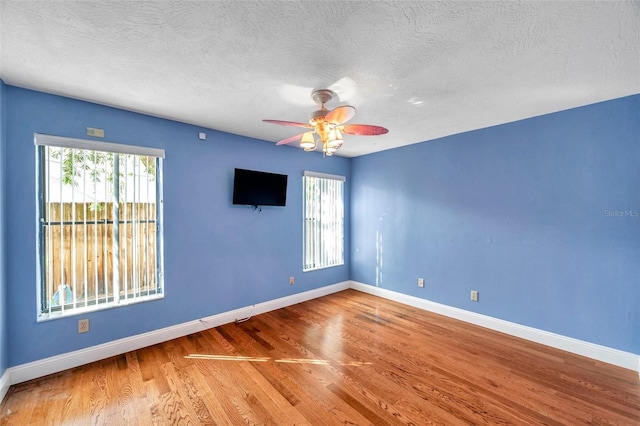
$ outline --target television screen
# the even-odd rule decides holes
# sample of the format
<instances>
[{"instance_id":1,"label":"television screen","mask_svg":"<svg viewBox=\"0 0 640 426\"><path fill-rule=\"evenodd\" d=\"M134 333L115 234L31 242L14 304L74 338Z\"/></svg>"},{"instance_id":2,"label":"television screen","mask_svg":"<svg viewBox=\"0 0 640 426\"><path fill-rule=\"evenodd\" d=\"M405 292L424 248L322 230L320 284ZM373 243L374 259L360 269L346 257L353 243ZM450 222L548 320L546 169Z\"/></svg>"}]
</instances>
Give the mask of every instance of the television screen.
<instances>
[{"instance_id":1,"label":"television screen","mask_svg":"<svg viewBox=\"0 0 640 426\"><path fill-rule=\"evenodd\" d=\"M263 172L236 168L234 174L233 200L233 204L259 206L286 206L287 175Z\"/></svg>"}]
</instances>

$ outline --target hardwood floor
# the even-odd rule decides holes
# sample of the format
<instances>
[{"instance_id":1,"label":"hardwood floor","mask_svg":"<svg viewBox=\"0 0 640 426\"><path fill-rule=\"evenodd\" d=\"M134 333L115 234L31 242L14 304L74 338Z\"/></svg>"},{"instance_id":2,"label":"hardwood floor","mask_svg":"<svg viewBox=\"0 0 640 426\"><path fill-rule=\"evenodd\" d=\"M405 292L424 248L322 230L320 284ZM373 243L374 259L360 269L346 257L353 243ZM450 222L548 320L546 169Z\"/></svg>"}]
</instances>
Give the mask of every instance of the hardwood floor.
<instances>
[{"instance_id":1,"label":"hardwood floor","mask_svg":"<svg viewBox=\"0 0 640 426\"><path fill-rule=\"evenodd\" d=\"M239 324L229 324L22 384L12 386L0 407L0 424L31 425L89 425L170 424L361 425L411 424L418 425L499 424L520 425L543 424L595 424L640 425L640 385L637 372L605 364L352 290L342 292L261 315Z\"/></svg>"}]
</instances>

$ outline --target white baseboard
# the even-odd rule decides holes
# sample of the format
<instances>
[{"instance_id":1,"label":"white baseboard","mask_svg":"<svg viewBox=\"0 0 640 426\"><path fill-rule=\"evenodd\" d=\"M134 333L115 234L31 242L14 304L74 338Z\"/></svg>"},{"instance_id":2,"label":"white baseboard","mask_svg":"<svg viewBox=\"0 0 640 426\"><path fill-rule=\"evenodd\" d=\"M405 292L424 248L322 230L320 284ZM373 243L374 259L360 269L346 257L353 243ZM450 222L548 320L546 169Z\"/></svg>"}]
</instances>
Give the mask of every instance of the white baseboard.
<instances>
[{"instance_id":1,"label":"white baseboard","mask_svg":"<svg viewBox=\"0 0 640 426\"><path fill-rule=\"evenodd\" d=\"M357 282L351 280L350 288L387 299L463 321L531 341L604 362L635 371L640 375L640 355L618 350L584 341L510 322L438 303L385 289Z\"/></svg>"},{"instance_id":2,"label":"white baseboard","mask_svg":"<svg viewBox=\"0 0 640 426\"><path fill-rule=\"evenodd\" d=\"M0 379L0 402L3 399L11 385L41 377L173 339L249 317L320 297L350 288L477 325L608 363L636 371L640 374L640 355L633 354L506 321L388 290L353 281L347 281L245 307L146 333L24 364L7 369Z\"/></svg>"},{"instance_id":3,"label":"white baseboard","mask_svg":"<svg viewBox=\"0 0 640 426\"><path fill-rule=\"evenodd\" d=\"M10 375L8 370L5 370L5 371L0 378L0 403L2 402L10 386L9 377Z\"/></svg>"},{"instance_id":4,"label":"white baseboard","mask_svg":"<svg viewBox=\"0 0 640 426\"><path fill-rule=\"evenodd\" d=\"M2 377L0 381L0 396L4 396L10 385L19 383L79 366L173 339L256 315L313 299L344 290L349 288L349 282L343 282L245 307L146 333L106 343L9 368Z\"/></svg>"}]
</instances>

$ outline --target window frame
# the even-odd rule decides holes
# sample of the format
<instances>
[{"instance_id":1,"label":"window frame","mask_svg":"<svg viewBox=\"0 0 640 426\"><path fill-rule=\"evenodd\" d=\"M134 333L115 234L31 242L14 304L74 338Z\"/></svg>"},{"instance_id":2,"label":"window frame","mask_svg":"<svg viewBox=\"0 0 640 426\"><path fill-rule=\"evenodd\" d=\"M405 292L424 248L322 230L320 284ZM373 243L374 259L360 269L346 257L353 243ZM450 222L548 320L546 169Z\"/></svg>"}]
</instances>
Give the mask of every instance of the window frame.
<instances>
[{"instance_id":1,"label":"window frame","mask_svg":"<svg viewBox=\"0 0 640 426\"><path fill-rule=\"evenodd\" d=\"M108 142L71 138L35 133L34 137L36 169L36 266L37 288L36 308L38 322L133 304L153 300L162 299L164 295L164 263L163 222L163 161L165 157L164 149L137 146ZM44 232L45 224L44 220L47 184L46 164L45 151L47 147L86 150L106 153L130 155L155 158L155 276L156 281L154 291L128 297L115 303L113 296L101 302L99 297L95 297L86 305L83 301L69 307L62 307L54 309L50 306L54 294L47 294L46 246Z\"/></svg>"},{"instance_id":2,"label":"window frame","mask_svg":"<svg viewBox=\"0 0 640 426\"><path fill-rule=\"evenodd\" d=\"M345 225L344 221L345 207L345 187L346 177L338 175L308 171L304 171L302 183L302 218L303 236L302 241L303 247L302 254L303 272L307 272L339 266L344 266L345 262ZM339 238L339 259L336 261L332 259L326 263L322 263L322 259L317 258L309 262L309 255L306 248L310 247L307 235L307 221L315 219L309 219L307 213L307 178L312 178L328 180L340 182L340 194L341 198L339 203L334 203L334 206L340 206L339 217L339 236L335 237L334 243L338 243ZM329 221L323 222L322 218L314 220L320 220L320 235L317 237L322 245L324 238L321 234L324 227L336 226L335 224L331 225Z\"/></svg>"}]
</instances>

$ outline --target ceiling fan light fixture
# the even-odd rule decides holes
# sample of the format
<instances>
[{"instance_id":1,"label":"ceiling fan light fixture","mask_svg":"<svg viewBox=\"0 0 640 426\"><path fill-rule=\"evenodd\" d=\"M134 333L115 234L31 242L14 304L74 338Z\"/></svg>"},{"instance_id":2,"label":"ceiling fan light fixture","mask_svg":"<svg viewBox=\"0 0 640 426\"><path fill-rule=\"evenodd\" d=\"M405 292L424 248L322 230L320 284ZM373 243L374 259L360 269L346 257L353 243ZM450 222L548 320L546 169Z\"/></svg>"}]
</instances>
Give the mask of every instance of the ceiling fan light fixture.
<instances>
[{"instance_id":1,"label":"ceiling fan light fixture","mask_svg":"<svg viewBox=\"0 0 640 426\"><path fill-rule=\"evenodd\" d=\"M322 151L327 155L332 155L337 151L338 147L334 146L331 146L327 143L325 143L324 142Z\"/></svg>"},{"instance_id":2,"label":"ceiling fan light fixture","mask_svg":"<svg viewBox=\"0 0 640 426\"><path fill-rule=\"evenodd\" d=\"M303 134L300 144L300 147L304 148L305 151L312 151L316 149L316 142L312 132L307 132Z\"/></svg>"},{"instance_id":3,"label":"ceiling fan light fixture","mask_svg":"<svg viewBox=\"0 0 640 426\"><path fill-rule=\"evenodd\" d=\"M343 137L339 129L335 128L329 132L329 135L326 144L328 147L338 149L342 146L343 142Z\"/></svg>"},{"instance_id":4,"label":"ceiling fan light fixture","mask_svg":"<svg viewBox=\"0 0 640 426\"><path fill-rule=\"evenodd\" d=\"M320 143L323 155L332 156L343 144L343 133L351 135L379 135L386 134L388 130L380 126L364 124L346 124L355 114L355 107L348 105L342 105L328 111L325 104L333 98L335 94L331 90L321 89L312 92L312 98L321 108L312 113L308 123L274 120L262 120L265 122L287 126L292 126L313 129L307 132L283 139L277 142L276 145L283 145L299 141L299 146L306 151L315 151Z\"/></svg>"}]
</instances>

